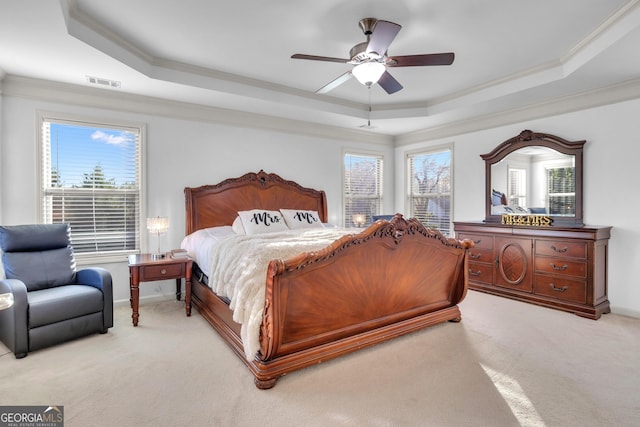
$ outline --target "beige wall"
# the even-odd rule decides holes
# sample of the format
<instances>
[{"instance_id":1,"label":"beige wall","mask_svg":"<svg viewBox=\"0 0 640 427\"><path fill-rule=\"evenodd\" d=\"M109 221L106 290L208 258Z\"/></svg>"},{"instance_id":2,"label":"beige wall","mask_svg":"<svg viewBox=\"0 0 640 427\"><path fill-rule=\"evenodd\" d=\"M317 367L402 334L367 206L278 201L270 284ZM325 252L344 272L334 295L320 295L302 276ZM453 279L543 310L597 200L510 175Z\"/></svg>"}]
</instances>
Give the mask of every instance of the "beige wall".
<instances>
[{"instance_id":1,"label":"beige wall","mask_svg":"<svg viewBox=\"0 0 640 427\"><path fill-rule=\"evenodd\" d=\"M613 226L609 249L609 299L614 312L640 317L640 277L634 268L640 264L640 250L637 244L640 240L640 222L637 217L640 210L640 199L637 188L638 152L640 145L640 123L637 117L640 106L640 100L634 100L546 118L522 122L514 124L396 148L396 206L402 206L404 202L405 187L402 166L407 151L448 143L454 143L454 221L470 221L483 220L485 213L484 162L479 155L487 153L504 141L519 134L523 129L552 134L568 140L587 140L584 149L584 222L589 225L608 225Z\"/></svg>"},{"instance_id":2,"label":"beige wall","mask_svg":"<svg viewBox=\"0 0 640 427\"><path fill-rule=\"evenodd\" d=\"M526 129L554 134L569 140L585 139L584 220L588 225L613 225L609 256L609 295L613 311L640 317L640 282L634 268L640 264L640 252L636 244L640 239L640 226L637 217L640 207L636 187L637 151L640 146L640 126L636 117L640 107L640 99L443 138L393 148L391 139L372 134L329 131L324 134L311 124L307 130L298 123L290 131L254 125L249 117L241 127L237 116L233 125L226 125L224 117L195 108L164 109L146 99L131 101L128 97L119 104L104 105L98 97L61 94L43 91L41 97L36 90L22 97L10 91L0 97L0 224L37 222L36 141L36 111L43 110L147 124L147 211L149 215L168 215L171 222L171 229L161 242L167 247L177 247L184 234L184 187L215 183L226 178L261 169L276 173L310 187L324 189L327 193L330 222L341 223L342 155L346 148L379 153L385 155L385 212L405 212L404 158L407 151L443 144L454 143L454 220L481 220L484 215L484 164L479 155L491 151L496 145ZM128 269L124 259L121 263L105 265L114 275L116 301L128 301ZM174 293L172 282L156 282L142 285L142 298L168 298Z\"/></svg>"},{"instance_id":3,"label":"beige wall","mask_svg":"<svg viewBox=\"0 0 640 427\"><path fill-rule=\"evenodd\" d=\"M224 179L263 169L299 183L304 186L326 190L329 221L338 224L342 222L342 155L347 149L384 154L389 176L385 190L386 194L393 195L393 150L390 144L370 143L355 141L225 125L211 121L191 121L163 116L139 114L42 101L13 96L0 97L3 104L0 140L0 224L18 224L38 222L38 196L36 163L36 111L41 110L85 115L89 117L145 123L147 127L146 157L147 203L146 209L149 216L166 215L171 220L169 233L161 237L162 247L168 249L178 247L184 235L185 219L184 187L218 183ZM128 268L124 258L122 262L103 265L113 273L115 300L125 302L129 300ZM141 286L141 298L168 297L175 292L174 281L146 283ZM385 201L384 212L393 210L393 197L389 196Z\"/></svg>"}]
</instances>

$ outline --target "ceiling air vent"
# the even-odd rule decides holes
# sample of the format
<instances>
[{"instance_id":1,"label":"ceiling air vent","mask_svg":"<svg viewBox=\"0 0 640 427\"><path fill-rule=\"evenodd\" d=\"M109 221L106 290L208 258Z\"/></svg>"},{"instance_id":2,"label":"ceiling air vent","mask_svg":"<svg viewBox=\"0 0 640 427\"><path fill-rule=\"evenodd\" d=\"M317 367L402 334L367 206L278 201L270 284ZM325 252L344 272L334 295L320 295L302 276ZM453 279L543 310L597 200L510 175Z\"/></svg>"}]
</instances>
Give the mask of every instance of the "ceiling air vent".
<instances>
[{"instance_id":1,"label":"ceiling air vent","mask_svg":"<svg viewBox=\"0 0 640 427\"><path fill-rule=\"evenodd\" d=\"M114 88L120 88L121 86L121 82L107 79L89 76L87 76L87 82L91 84L106 86Z\"/></svg>"}]
</instances>

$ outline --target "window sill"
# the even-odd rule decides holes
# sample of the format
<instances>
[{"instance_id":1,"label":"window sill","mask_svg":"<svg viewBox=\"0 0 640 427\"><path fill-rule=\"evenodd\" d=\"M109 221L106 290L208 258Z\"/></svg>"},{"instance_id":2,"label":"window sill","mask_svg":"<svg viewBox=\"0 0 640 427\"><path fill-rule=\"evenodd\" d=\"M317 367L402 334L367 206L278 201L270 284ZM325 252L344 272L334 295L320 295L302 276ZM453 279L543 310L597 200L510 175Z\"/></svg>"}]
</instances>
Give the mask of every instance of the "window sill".
<instances>
[{"instance_id":1,"label":"window sill","mask_svg":"<svg viewBox=\"0 0 640 427\"><path fill-rule=\"evenodd\" d=\"M104 254L86 253L88 254L76 253L75 255L75 259L78 266L88 266L98 264L104 264L117 263L128 262L128 255L133 254L139 253L139 251L127 251L129 252L108 253Z\"/></svg>"}]
</instances>

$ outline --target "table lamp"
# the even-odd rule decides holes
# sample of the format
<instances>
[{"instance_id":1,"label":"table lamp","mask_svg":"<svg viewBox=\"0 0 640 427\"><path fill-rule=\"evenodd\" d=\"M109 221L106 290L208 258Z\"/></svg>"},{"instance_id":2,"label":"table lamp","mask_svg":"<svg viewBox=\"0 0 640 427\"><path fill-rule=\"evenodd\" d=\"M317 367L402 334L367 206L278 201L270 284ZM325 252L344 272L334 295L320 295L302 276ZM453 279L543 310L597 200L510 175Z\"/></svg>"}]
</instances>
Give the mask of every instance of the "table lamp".
<instances>
[{"instance_id":1,"label":"table lamp","mask_svg":"<svg viewBox=\"0 0 640 427\"><path fill-rule=\"evenodd\" d=\"M165 257L165 254L160 252L160 235L166 233L169 228L169 221L168 217L156 216L158 217L153 217L147 218L147 228L149 232L157 236L157 251L151 255L153 259L160 259Z\"/></svg>"},{"instance_id":2,"label":"table lamp","mask_svg":"<svg viewBox=\"0 0 640 427\"><path fill-rule=\"evenodd\" d=\"M356 226L357 227L361 227L365 224L366 218L365 214L354 214L352 217L353 222Z\"/></svg>"}]
</instances>

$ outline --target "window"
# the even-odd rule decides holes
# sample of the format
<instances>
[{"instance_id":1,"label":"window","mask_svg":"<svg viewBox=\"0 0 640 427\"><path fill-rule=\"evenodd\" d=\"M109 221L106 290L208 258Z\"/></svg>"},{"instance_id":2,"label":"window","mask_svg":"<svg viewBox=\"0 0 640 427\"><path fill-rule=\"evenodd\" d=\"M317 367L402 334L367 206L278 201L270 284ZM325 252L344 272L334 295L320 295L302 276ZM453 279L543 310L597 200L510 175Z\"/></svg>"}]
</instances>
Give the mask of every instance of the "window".
<instances>
[{"instance_id":1,"label":"window","mask_svg":"<svg viewBox=\"0 0 640 427\"><path fill-rule=\"evenodd\" d=\"M547 169L547 190L549 210L549 215L568 216L575 216L575 167L559 167Z\"/></svg>"},{"instance_id":2,"label":"window","mask_svg":"<svg viewBox=\"0 0 640 427\"><path fill-rule=\"evenodd\" d=\"M408 176L409 180L408 193L409 216L417 218L427 227L437 229L446 236L452 235L451 208L452 193L451 162L451 147L431 151L408 154Z\"/></svg>"},{"instance_id":3,"label":"window","mask_svg":"<svg viewBox=\"0 0 640 427\"><path fill-rule=\"evenodd\" d=\"M509 191L507 203L509 205L525 207L527 206L526 194L527 182L526 183L527 173L526 169L513 168L509 168L508 187Z\"/></svg>"},{"instance_id":4,"label":"window","mask_svg":"<svg viewBox=\"0 0 640 427\"><path fill-rule=\"evenodd\" d=\"M344 157L344 189L343 193L344 201L343 222L345 226L357 226L371 223L372 216L380 213L382 201L383 161L381 156L356 154L346 153ZM363 215L361 224L357 224L360 215Z\"/></svg>"},{"instance_id":5,"label":"window","mask_svg":"<svg viewBox=\"0 0 640 427\"><path fill-rule=\"evenodd\" d=\"M110 255L118 255L120 260L123 254L138 251L140 247L140 224L142 192L141 185L141 148L144 132L144 126L118 125L93 122L46 115L40 115L40 157L41 213L43 223L69 223L71 227L71 236L75 252L80 258L97 256L104 258Z\"/></svg>"}]
</instances>

